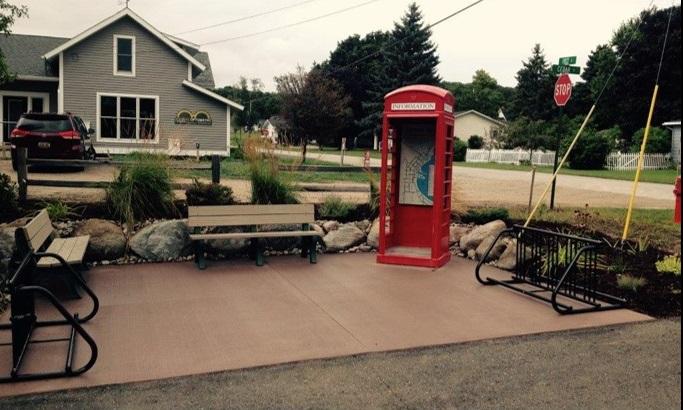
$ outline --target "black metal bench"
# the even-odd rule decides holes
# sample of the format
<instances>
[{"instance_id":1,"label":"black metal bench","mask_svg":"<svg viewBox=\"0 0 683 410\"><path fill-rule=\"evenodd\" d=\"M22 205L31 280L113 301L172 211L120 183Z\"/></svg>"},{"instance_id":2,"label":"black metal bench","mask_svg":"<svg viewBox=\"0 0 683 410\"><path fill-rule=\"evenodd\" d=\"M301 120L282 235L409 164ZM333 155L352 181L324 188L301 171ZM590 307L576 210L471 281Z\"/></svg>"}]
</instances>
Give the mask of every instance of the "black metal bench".
<instances>
[{"instance_id":1,"label":"black metal bench","mask_svg":"<svg viewBox=\"0 0 683 410\"><path fill-rule=\"evenodd\" d=\"M626 303L624 299L603 292L604 284L598 269L603 242L595 240L557 232L517 225L501 232L482 257L475 270L476 279L484 285L499 285L549 303L559 314L573 314L623 308ZM482 278L481 268L498 241L505 236L511 236L517 239L516 252L516 267L510 279Z\"/></svg>"},{"instance_id":2,"label":"black metal bench","mask_svg":"<svg viewBox=\"0 0 683 410\"><path fill-rule=\"evenodd\" d=\"M3 283L3 289L11 296L10 313L10 323L0 324L0 331L10 330L11 334L11 342L0 344L0 348L12 346L12 366L9 376L0 376L0 383L76 376L84 373L94 366L98 355L97 345L92 337L86 332L82 326L96 315L99 308L99 302L97 297L94 293L85 283L81 277L61 255L53 253L30 252L26 254L15 273ZM50 291L43 287L35 284L34 273L39 259L46 258L55 258L92 300L92 310L82 318L77 314L71 314ZM63 371L49 371L38 373L21 373L21 367L28 350L30 344L64 343L68 341L65 360L65 366ZM69 326L68 338L60 338L32 340L32 335L35 329L43 327L54 327L57 326ZM46 300L64 319L39 321L36 312L36 297ZM73 369L77 333L88 345L90 349L90 357L86 364L79 368Z\"/></svg>"}]
</instances>

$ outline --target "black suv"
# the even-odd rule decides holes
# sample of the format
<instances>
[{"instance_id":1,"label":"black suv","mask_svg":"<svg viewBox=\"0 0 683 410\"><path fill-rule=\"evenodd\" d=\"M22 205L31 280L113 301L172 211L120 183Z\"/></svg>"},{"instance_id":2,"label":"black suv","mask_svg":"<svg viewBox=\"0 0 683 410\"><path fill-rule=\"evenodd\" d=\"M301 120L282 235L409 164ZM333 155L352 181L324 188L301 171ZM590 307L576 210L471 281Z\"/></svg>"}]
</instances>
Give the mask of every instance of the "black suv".
<instances>
[{"instance_id":1,"label":"black suv","mask_svg":"<svg viewBox=\"0 0 683 410\"><path fill-rule=\"evenodd\" d=\"M90 137L95 131L91 129L87 129L82 119L69 113L65 114L39 113L26 113L21 116L12 132L9 139L11 146L12 166L16 170L16 155L17 148L28 148L28 158L35 159L95 159L95 152Z\"/></svg>"}]
</instances>

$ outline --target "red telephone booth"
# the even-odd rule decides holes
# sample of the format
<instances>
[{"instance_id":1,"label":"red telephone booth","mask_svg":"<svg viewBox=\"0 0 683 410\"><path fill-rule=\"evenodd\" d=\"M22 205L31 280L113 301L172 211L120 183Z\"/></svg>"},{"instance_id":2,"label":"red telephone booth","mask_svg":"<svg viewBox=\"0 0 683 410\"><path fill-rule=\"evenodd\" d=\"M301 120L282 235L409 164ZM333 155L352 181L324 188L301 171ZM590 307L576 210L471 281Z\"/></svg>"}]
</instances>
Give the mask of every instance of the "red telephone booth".
<instances>
[{"instance_id":1,"label":"red telephone booth","mask_svg":"<svg viewBox=\"0 0 683 410\"><path fill-rule=\"evenodd\" d=\"M398 89L386 95L383 120L381 184L380 191L380 231L377 263L419 266L437 268L442 266L450 260L449 243L449 229L451 216L452 169L454 118L453 113L455 102L454 96L446 90L437 87L424 85L414 85Z\"/></svg>"}]
</instances>

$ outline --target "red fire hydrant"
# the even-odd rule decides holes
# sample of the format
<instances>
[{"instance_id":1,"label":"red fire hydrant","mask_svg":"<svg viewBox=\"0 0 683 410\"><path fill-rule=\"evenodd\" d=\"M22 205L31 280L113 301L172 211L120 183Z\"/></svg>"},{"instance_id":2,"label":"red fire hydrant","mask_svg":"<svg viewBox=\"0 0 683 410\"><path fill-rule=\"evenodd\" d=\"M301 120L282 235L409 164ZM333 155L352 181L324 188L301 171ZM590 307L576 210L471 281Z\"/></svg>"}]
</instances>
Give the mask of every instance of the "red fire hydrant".
<instances>
[{"instance_id":1,"label":"red fire hydrant","mask_svg":"<svg viewBox=\"0 0 683 410\"><path fill-rule=\"evenodd\" d=\"M680 176L676 178L675 186L674 191L673 191L676 197L674 219L675 223L680 224L681 222L681 178Z\"/></svg>"}]
</instances>

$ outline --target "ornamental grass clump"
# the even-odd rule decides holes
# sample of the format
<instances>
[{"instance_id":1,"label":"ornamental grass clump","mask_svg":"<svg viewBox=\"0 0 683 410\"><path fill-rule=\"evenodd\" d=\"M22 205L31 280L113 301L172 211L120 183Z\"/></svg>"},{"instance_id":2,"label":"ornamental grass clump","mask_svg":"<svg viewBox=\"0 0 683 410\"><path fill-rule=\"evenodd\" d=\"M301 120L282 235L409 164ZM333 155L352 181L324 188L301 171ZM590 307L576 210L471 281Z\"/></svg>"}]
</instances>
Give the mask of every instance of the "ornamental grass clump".
<instances>
[{"instance_id":1,"label":"ornamental grass clump","mask_svg":"<svg viewBox=\"0 0 683 410\"><path fill-rule=\"evenodd\" d=\"M355 205L344 201L338 197L333 195L326 198L323 204L321 204L318 210L320 218L325 219L342 220L346 220L351 213L355 211L356 207Z\"/></svg>"},{"instance_id":2,"label":"ornamental grass clump","mask_svg":"<svg viewBox=\"0 0 683 410\"><path fill-rule=\"evenodd\" d=\"M256 136L247 138L244 142L243 147L243 153L249 164L249 168L251 184L251 202L254 204L294 204L298 203L295 193L294 188L291 183L283 178L279 171L279 165L277 157L273 154L272 144L268 141L260 137Z\"/></svg>"},{"instance_id":3,"label":"ornamental grass clump","mask_svg":"<svg viewBox=\"0 0 683 410\"><path fill-rule=\"evenodd\" d=\"M167 156L160 154L140 153L130 156L131 161L122 167L118 176L107 188L107 203L113 215L123 221L130 228L138 221L153 218L160 218L177 216L178 212L174 204L174 196L172 186L172 178Z\"/></svg>"},{"instance_id":4,"label":"ornamental grass clump","mask_svg":"<svg viewBox=\"0 0 683 410\"><path fill-rule=\"evenodd\" d=\"M659 273L667 273L672 274L676 276L681 276L681 261L680 256L672 255L666 257L660 261L656 262L656 268Z\"/></svg>"}]
</instances>

